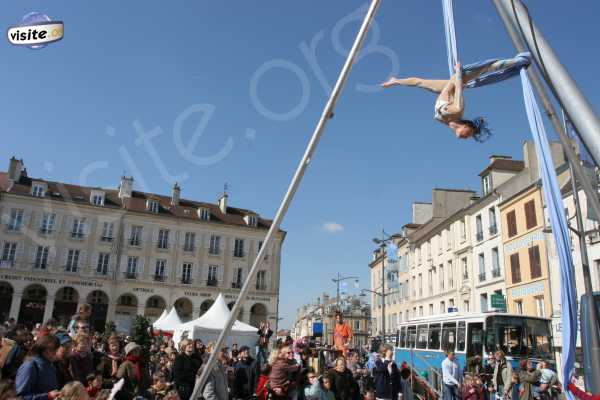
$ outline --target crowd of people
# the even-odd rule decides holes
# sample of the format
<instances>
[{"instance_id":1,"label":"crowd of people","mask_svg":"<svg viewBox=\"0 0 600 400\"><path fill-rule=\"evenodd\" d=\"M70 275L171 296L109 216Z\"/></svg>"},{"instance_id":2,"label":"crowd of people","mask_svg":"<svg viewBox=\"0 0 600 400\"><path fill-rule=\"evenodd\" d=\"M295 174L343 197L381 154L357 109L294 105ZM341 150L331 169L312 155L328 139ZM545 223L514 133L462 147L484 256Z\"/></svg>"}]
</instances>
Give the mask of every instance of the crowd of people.
<instances>
[{"instance_id":1,"label":"crowd of people","mask_svg":"<svg viewBox=\"0 0 600 400\"><path fill-rule=\"evenodd\" d=\"M252 349L245 345L217 348L214 342L204 343L200 340L183 339L176 345L170 336L148 332L148 342L143 347L130 337L112 332L102 334L90 332L89 305L83 305L65 328L52 319L32 330L11 320L0 328L0 400L22 399L27 400L147 399L153 400L437 400L439 396L428 383L428 377L419 374L406 363L396 364L393 346L373 342L370 350L351 348L351 333L340 314L337 318L334 346L326 351L315 349L305 340L280 339L271 347L272 331L268 323L261 323L257 333L256 347ZM501 350L483 360L478 355L469 360L464 372L451 351L441 366L442 400L551 400L561 395L561 387L556 373L547 362L539 362L535 368L530 360L522 360L517 372ZM207 365L208 357L216 351L217 363L206 374L208 378L203 387L199 387L199 379ZM599 400L600 396L588 395L571 383L568 389L582 400Z\"/></svg>"}]
</instances>

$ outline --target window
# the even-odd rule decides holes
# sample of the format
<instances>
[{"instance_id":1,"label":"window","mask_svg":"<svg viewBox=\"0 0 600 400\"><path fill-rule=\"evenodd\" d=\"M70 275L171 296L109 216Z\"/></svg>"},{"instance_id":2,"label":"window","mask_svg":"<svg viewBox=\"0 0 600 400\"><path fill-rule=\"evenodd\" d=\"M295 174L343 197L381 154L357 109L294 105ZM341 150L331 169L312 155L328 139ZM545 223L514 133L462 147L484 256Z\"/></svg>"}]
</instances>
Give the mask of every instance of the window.
<instances>
[{"instance_id":1,"label":"window","mask_svg":"<svg viewBox=\"0 0 600 400\"><path fill-rule=\"evenodd\" d=\"M419 274L418 276L419 282L418 280L419 290L419 296L421 297L423 295L422 278L422 274Z\"/></svg>"},{"instance_id":2,"label":"window","mask_svg":"<svg viewBox=\"0 0 600 400\"><path fill-rule=\"evenodd\" d=\"M207 209L202 208L199 212L199 216L201 220L208 221L210 220L210 211Z\"/></svg>"},{"instance_id":3,"label":"window","mask_svg":"<svg viewBox=\"0 0 600 400\"><path fill-rule=\"evenodd\" d=\"M517 300L516 302L515 300L516 312L516 313L522 315L523 313L523 305L521 300Z\"/></svg>"},{"instance_id":4,"label":"window","mask_svg":"<svg viewBox=\"0 0 600 400\"><path fill-rule=\"evenodd\" d=\"M417 329L417 339L416 348L419 349L425 349L427 348L428 338L428 326L426 325L419 325Z\"/></svg>"},{"instance_id":5,"label":"window","mask_svg":"<svg viewBox=\"0 0 600 400\"><path fill-rule=\"evenodd\" d=\"M446 231L446 237L447 245L447 249L451 249L452 245L452 239L451 230L449 229L447 230Z\"/></svg>"},{"instance_id":6,"label":"window","mask_svg":"<svg viewBox=\"0 0 600 400\"><path fill-rule=\"evenodd\" d=\"M15 208L11 209L10 217L8 225L8 230L16 232L21 231L23 222L24 210L22 209L13 209Z\"/></svg>"},{"instance_id":7,"label":"window","mask_svg":"<svg viewBox=\"0 0 600 400\"><path fill-rule=\"evenodd\" d=\"M236 238L234 242L234 248L233 255L236 257L244 257L245 254L244 249L244 240L242 239L238 239Z\"/></svg>"},{"instance_id":8,"label":"window","mask_svg":"<svg viewBox=\"0 0 600 400\"><path fill-rule=\"evenodd\" d=\"M265 270L261 270L257 272L256 281L256 290L263 291L267 290L267 286L266 279L267 271Z\"/></svg>"},{"instance_id":9,"label":"window","mask_svg":"<svg viewBox=\"0 0 600 400\"><path fill-rule=\"evenodd\" d=\"M444 269L443 264L440 264L439 267L439 281L440 291L442 291L442 293L445 289L445 280Z\"/></svg>"},{"instance_id":10,"label":"window","mask_svg":"<svg viewBox=\"0 0 600 400\"><path fill-rule=\"evenodd\" d=\"M448 270L449 282L449 286L451 289L454 288L454 275L452 265L452 261L448 261Z\"/></svg>"},{"instance_id":11,"label":"window","mask_svg":"<svg viewBox=\"0 0 600 400\"><path fill-rule=\"evenodd\" d=\"M428 292L430 296L433 295L434 272L435 272L434 269L430 269L428 272L428 286L429 292Z\"/></svg>"},{"instance_id":12,"label":"window","mask_svg":"<svg viewBox=\"0 0 600 400\"><path fill-rule=\"evenodd\" d=\"M417 335L416 326L410 326L408 327L407 328L407 347L410 348L415 348L416 346L416 341Z\"/></svg>"},{"instance_id":13,"label":"window","mask_svg":"<svg viewBox=\"0 0 600 400\"><path fill-rule=\"evenodd\" d=\"M441 325L439 324L431 324L429 327L429 332L428 349L433 350L438 350L440 349L440 345Z\"/></svg>"},{"instance_id":14,"label":"window","mask_svg":"<svg viewBox=\"0 0 600 400\"><path fill-rule=\"evenodd\" d=\"M442 338L441 345L442 351L454 351L456 346L456 322L452 323L447 323L443 324L442 331Z\"/></svg>"},{"instance_id":15,"label":"window","mask_svg":"<svg viewBox=\"0 0 600 400\"><path fill-rule=\"evenodd\" d=\"M496 220L496 212L495 207L491 207L488 211L489 217L489 222L490 226L489 227L489 231L490 235L494 235L498 232Z\"/></svg>"},{"instance_id":16,"label":"window","mask_svg":"<svg viewBox=\"0 0 600 400\"><path fill-rule=\"evenodd\" d=\"M460 228L461 242L462 242L466 240L466 225L465 220L460 220L459 223Z\"/></svg>"},{"instance_id":17,"label":"window","mask_svg":"<svg viewBox=\"0 0 600 400\"><path fill-rule=\"evenodd\" d=\"M537 314L538 317L545 317L545 307L544 296L536 296L535 299Z\"/></svg>"},{"instance_id":18,"label":"window","mask_svg":"<svg viewBox=\"0 0 600 400\"><path fill-rule=\"evenodd\" d=\"M182 284L191 284L192 282L192 272L193 264L191 263L183 263L182 268L182 275L181 280L182 278Z\"/></svg>"},{"instance_id":19,"label":"window","mask_svg":"<svg viewBox=\"0 0 600 400\"><path fill-rule=\"evenodd\" d=\"M2 255L2 260L1 260L3 265L14 266L16 255L17 242L5 242L4 245Z\"/></svg>"},{"instance_id":20,"label":"window","mask_svg":"<svg viewBox=\"0 0 600 400\"><path fill-rule=\"evenodd\" d=\"M517 234L517 230L516 215L514 210L511 211L506 214L507 224L508 236L509 238L514 236Z\"/></svg>"},{"instance_id":21,"label":"window","mask_svg":"<svg viewBox=\"0 0 600 400\"><path fill-rule=\"evenodd\" d=\"M232 286L233 289L241 289L241 288L243 281L243 268L234 268Z\"/></svg>"},{"instance_id":22,"label":"window","mask_svg":"<svg viewBox=\"0 0 600 400\"><path fill-rule=\"evenodd\" d=\"M107 242L112 242L114 239L113 233L114 229L114 223L112 222L103 222L103 226L101 240Z\"/></svg>"},{"instance_id":23,"label":"window","mask_svg":"<svg viewBox=\"0 0 600 400\"><path fill-rule=\"evenodd\" d=\"M498 277L501 275L500 270L499 256L499 252L497 247L496 247L492 249L492 277Z\"/></svg>"},{"instance_id":24,"label":"window","mask_svg":"<svg viewBox=\"0 0 600 400\"><path fill-rule=\"evenodd\" d=\"M141 226L132 226L129 240L129 244L132 246L140 246L142 241L142 237L143 227Z\"/></svg>"},{"instance_id":25,"label":"window","mask_svg":"<svg viewBox=\"0 0 600 400\"><path fill-rule=\"evenodd\" d=\"M138 257L130 256L129 256L127 260L127 269L125 273L125 278L128 279L136 279L137 275Z\"/></svg>"},{"instance_id":26,"label":"window","mask_svg":"<svg viewBox=\"0 0 600 400\"><path fill-rule=\"evenodd\" d=\"M157 214L159 211L159 202L155 200L148 200L147 205L147 210L153 213Z\"/></svg>"},{"instance_id":27,"label":"window","mask_svg":"<svg viewBox=\"0 0 600 400\"><path fill-rule=\"evenodd\" d=\"M35 197L44 197L45 195L46 190L46 186L43 184L38 183L34 183L32 186L32 195Z\"/></svg>"},{"instance_id":28,"label":"window","mask_svg":"<svg viewBox=\"0 0 600 400\"><path fill-rule=\"evenodd\" d=\"M81 239L84 237L85 227L85 219L83 218L75 218L73 221L71 232L71 238L76 239Z\"/></svg>"},{"instance_id":29,"label":"window","mask_svg":"<svg viewBox=\"0 0 600 400\"><path fill-rule=\"evenodd\" d=\"M90 203L96 206L104 206L105 201L105 197L104 193L100 192L92 192L90 201L92 202Z\"/></svg>"},{"instance_id":30,"label":"window","mask_svg":"<svg viewBox=\"0 0 600 400\"><path fill-rule=\"evenodd\" d=\"M455 300L451 299L449 301L449 307L455 308L454 307L454 301Z\"/></svg>"},{"instance_id":31,"label":"window","mask_svg":"<svg viewBox=\"0 0 600 400\"><path fill-rule=\"evenodd\" d=\"M211 236L210 241L209 254L216 255L220 254L220 236L212 235Z\"/></svg>"},{"instance_id":32,"label":"window","mask_svg":"<svg viewBox=\"0 0 600 400\"><path fill-rule=\"evenodd\" d=\"M98 260L96 268L96 273L100 275L107 275L108 273L109 268L110 254L101 252L98 256Z\"/></svg>"},{"instance_id":33,"label":"window","mask_svg":"<svg viewBox=\"0 0 600 400\"><path fill-rule=\"evenodd\" d=\"M463 311L465 312L469 312L470 310L470 304L468 300L464 300L463 303Z\"/></svg>"},{"instance_id":34,"label":"window","mask_svg":"<svg viewBox=\"0 0 600 400\"><path fill-rule=\"evenodd\" d=\"M465 257L461 259L463 274L463 280L468 280L469 278L468 262L466 257Z\"/></svg>"},{"instance_id":35,"label":"window","mask_svg":"<svg viewBox=\"0 0 600 400\"><path fill-rule=\"evenodd\" d=\"M419 306L419 317L422 317L423 315L423 306Z\"/></svg>"},{"instance_id":36,"label":"window","mask_svg":"<svg viewBox=\"0 0 600 400\"><path fill-rule=\"evenodd\" d=\"M483 227L482 218L481 214L480 214L476 216L476 239L478 242L483 240Z\"/></svg>"},{"instance_id":37,"label":"window","mask_svg":"<svg viewBox=\"0 0 600 400\"><path fill-rule=\"evenodd\" d=\"M160 249L168 249L169 245L169 230L165 229L160 229L158 235L158 240L157 247Z\"/></svg>"},{"instance_id":38,"label":"window","mask_svg":"<svg viewBox=\"0 0 600 400\"><path fill-rule=\"evenodd\" d=\"M434 315L434 307L432 303L430 303L429 306L429 315Z\"/></svg>"},{"instance_id":39,"label":"window","mask_svg":"<svg viewBox=\"0 0 600 400\"><path fill-rule=\"evenodd\" d=\"M165 275L166 267L166 260L162 259L157 259L156 261L154 279L155 281L164 282L166 279L166 273Z\"/></svg>"},{"instance_id":40,"label":"window","mask_svg":"<svg viewBox=\"0 0 600 400\"><path fill-rule=\"evenodd\" d=\"M480 253L478 256L479 266L479 281L482 282L486 280L486 276L485 261L484 253Z\"/></svg>"},{"instance_id":41,"label":"window","mask_svg":"<svg viewBox=\"0 0 600 400\"><path fill-rule=\"evenodd\" d=\"M52 213L43 213L42 220L40 228L40 233L45 234L49 234L53 232L55 228L56 218L56 214Z\"/></svg>"},{"instance_id":42,"label":"window","mask_svg":"<svg viewBox=\"0 0 600 400\"><path fill-rule=\"evenodd\" d=\"M524 204L525 213L526 227L528 230L536 226L537 224L536 212L535 201L531 200Z\"/></svg>"},{"instance_id":43,"label":"window","mask_svg":"<svg viewBox=\"0 0 600 400\"><path fill-rule=\"evenodd\" d=\"M217 286L218 284L218 266L216 265L209 265L208 270L207 286Z\"/></svg>"},{"instance_id":44,"label":"window","mask_svg":"<svg viewBox=\"0 0 600 400\"><path fill-rule=\"evenodd\" d=\"M464 321L459 321L458 323L457 336L457 351L464 351L465 349L466 337L466 325Z\"/></svg>"},{"instance_id":45,"label":"window","mask_svg":"<svg viewBox=\"0 0 600 400\"><path fill-rule=\"evenodd\" d=\"M249 215L248 217L247 215L247 222L248 226L256 227L257 225L257 220L256 216Z\"/></svg>"},{"instance_id":46,"label":"window","mask_svg":"<svg viewBox=\"0 0 600 400\"><path fill-rule=\"evenodd\" d=\"M440 303L440 313L443 314L447 312L445 303L446 302L442 301Z\"/></svg>"},{"instance_id":47,"label":"window","mask_svg":"<svg viewBox=\"0 0 600 400\"><path fill-rule=\"evenodd\" d=\"M183 250L188 252L192 252L195 250L195 246L196 234L193 232L187 232L185 233Z\"/></svg>"},{"instance_id":48,"label":"window","mask_svg":"<svg viewBox=\"0 0 600 400\"><path fill-rule=\"evenodd\" d=\"M513 284L521 282L521 274L520 267L519 254L515 253L510 256L510 259L512 280Z\"/></svg>"},{"instance_id":49,"label":"window","mask_svg":"<svg viewBox=\"0 0 600 400\"><path fill-rule=\"evenodd\" d=\"M492 182L491 175L487 174L489 175L485 175L482 179L482 192L483 196L485 196L491 192L492 188Z\"/></svg>"},{"instance_id":50,"label":"window","mask_svg":"<svg viewBox=\"0 0 600 400\"><path fill-rule=\"evenodd\" d=\"M34 267L35 269L39 269L46 270L48 266L48 262L49 248L48 246L37 246L35 256Z\"/></svg>"},{"instance_id":51,"label":"window","mask_svg":"<svg viewBox=\"0 0 600 400\"><path fill-rule=\"evenodd\" d=\"M487 312L488 310L488 297L487 293L484 293L480 295L480 302L481 312Z\"/></svg>"},{"instance_id":52,"label":"window","mask_svg":"<svg viewBox=\"0 0 600 400\"><path fill-rule=\"evenodd\" d=\"M542 272L540 254L539 247L538 245L528 248L530 268L531 278L532 279L540 278L542 276Z\"/></svg>"},{"instance_id":53,"label":"window","mask_svg":"<svg viewBox=\"0 0 600 400\"><path fill-rule=\"evenodd\" d=\"M70 272L74 273L78 272L78 267L80 254L80 250L76 249L72 249L68 250L66 266L65 265L66 272Z\"/></svg>"},{"instance_id":54,"label":"window","mask_svg":"<svg viewBox=\"0 0 600 400\"><path fill-rule=\"evenodd\" d=\"M414 275L412 278L412 297L415 298L416 298L416 279Z\"/></svg>"}]
</instances>

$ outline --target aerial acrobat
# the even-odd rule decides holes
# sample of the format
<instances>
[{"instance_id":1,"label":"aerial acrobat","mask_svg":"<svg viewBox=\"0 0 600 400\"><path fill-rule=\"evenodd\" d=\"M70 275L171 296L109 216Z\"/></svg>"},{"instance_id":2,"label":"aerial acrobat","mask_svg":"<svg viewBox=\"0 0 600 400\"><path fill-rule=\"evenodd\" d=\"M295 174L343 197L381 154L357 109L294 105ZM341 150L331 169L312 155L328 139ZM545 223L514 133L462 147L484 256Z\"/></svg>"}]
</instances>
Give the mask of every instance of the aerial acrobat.
<instances>
[{"instance_id":1,"label":"aerial acrobat","mask_svg":"<svg viewBox=\"0 0 600 400\"><path fill-rule=\"evenodd\" d=\"M493 59L467 65L462 68L459 62L455 66L455 72L449 80L432 80L414 77L400 79L393 77L380 86L387 88L398 85L403 86L416 86L438 94L434 108L434 118L449 127L459 139L465 139L472 138L480 142L485 141L491 134L485 118L478 117L471 120L463 117L465 106L463 88L473 88L507 79L519 73L520 68L529 66L531 58L530 53L521 53L510 59Z\"/></svg>"}]
</instances>

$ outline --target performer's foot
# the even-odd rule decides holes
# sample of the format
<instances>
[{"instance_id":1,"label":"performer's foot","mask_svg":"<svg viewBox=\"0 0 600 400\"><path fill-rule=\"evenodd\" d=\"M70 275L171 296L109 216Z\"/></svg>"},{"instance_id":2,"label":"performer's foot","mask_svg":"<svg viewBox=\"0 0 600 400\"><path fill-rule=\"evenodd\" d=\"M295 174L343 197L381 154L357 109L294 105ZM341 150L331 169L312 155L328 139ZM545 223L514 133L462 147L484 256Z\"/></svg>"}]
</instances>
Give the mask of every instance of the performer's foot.
<instances>
[{"instance_id":1,"label":"performer's foot","mask_svg":"<svg viewBox=\"0 0 600 400\"><path fill-rule=\"evenodd\" d=\"M392 76L389 80L381 84L381 85L383 88L387 88L401 84L400 83L400 82L397 78L393 77Z\"/></svg>"}]
</instances>

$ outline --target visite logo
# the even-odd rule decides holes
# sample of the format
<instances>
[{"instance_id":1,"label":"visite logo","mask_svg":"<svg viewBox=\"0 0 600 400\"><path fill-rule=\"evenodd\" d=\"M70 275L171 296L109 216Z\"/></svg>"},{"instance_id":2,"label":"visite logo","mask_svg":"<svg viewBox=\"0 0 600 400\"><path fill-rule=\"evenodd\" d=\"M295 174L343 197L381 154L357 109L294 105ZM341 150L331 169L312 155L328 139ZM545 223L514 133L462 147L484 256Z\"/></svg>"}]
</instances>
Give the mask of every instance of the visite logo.
<instances>
[{"instance_id":1,"label":"visite logo","mask_svg":"<svg viewBox=\"0 0 600 400\"><path fill-rule=\"evenodd\" d=\"M7 34L8 41L14 45L26 46L32 49L40 49L45 47L49 43L55 42L62 39L64 35L64 25L62 21L52 21L47 15L36 12L31 12L23 17L19 24L8 29Z\"/></svg>"}]
</instances>

